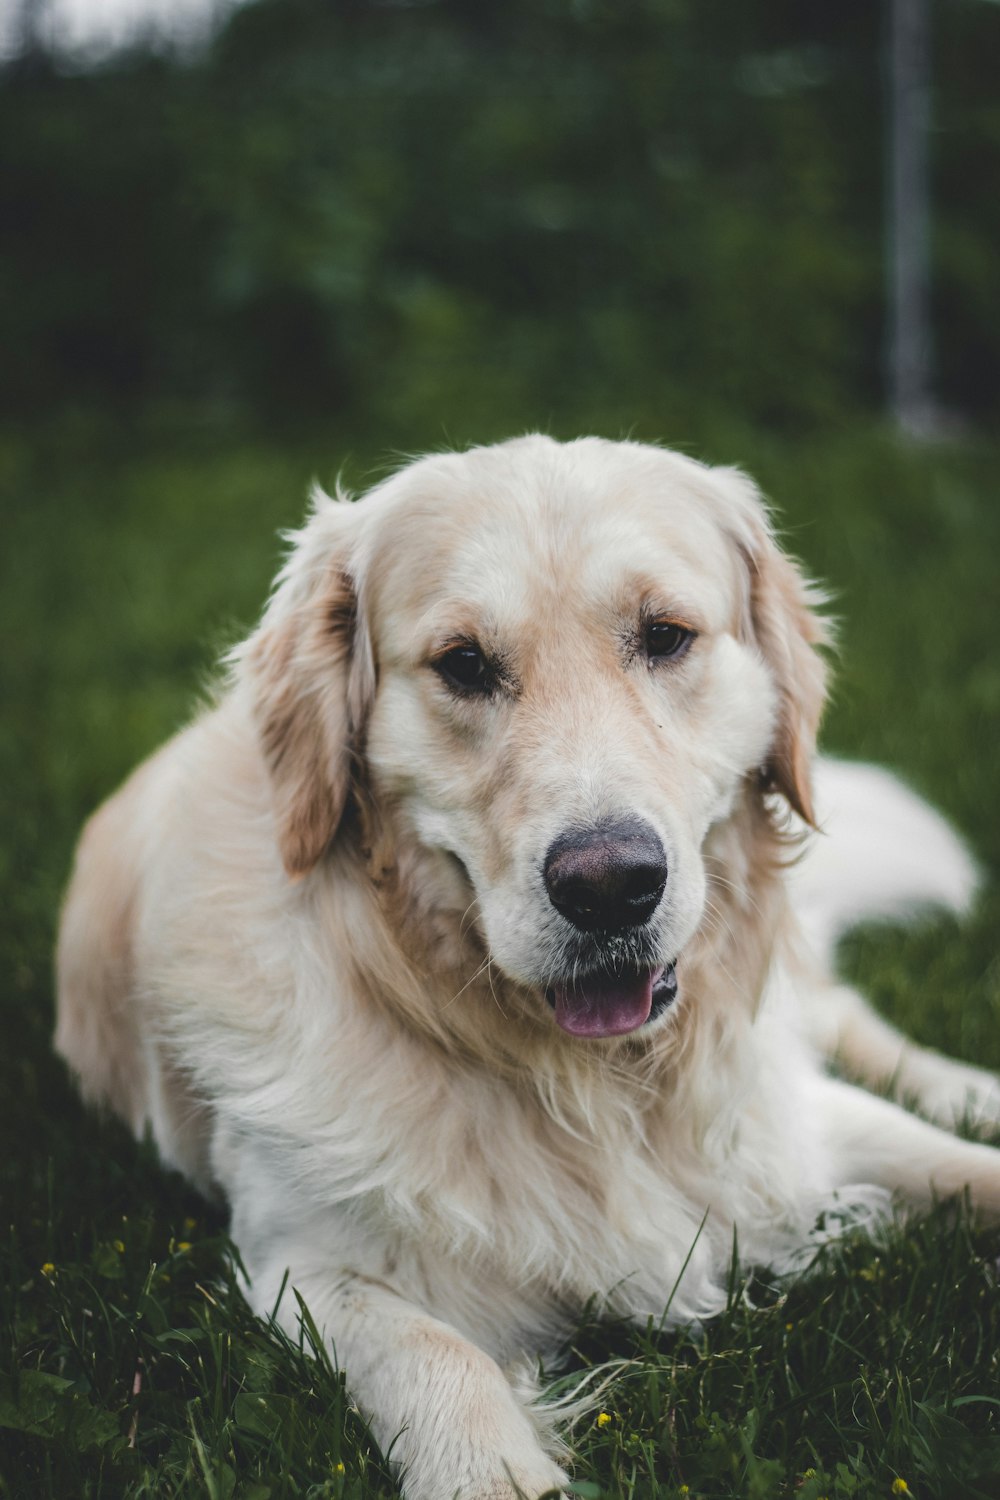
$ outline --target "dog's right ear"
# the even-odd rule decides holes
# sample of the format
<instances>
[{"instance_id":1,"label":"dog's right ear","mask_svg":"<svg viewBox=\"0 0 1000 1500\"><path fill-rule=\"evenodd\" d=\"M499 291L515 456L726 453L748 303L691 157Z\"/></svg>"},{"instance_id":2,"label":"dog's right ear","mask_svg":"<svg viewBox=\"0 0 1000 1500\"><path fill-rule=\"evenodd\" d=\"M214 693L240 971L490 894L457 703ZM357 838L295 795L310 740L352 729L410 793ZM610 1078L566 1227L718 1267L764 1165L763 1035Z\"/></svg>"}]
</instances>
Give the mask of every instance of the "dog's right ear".
<instances>
[{"instance_id":1,"label":"dog's right ear","mask_svg":"<svg viewBox=\"0 0 1000 1500\"><path fill-rule=\"evenodd\" d=\"M292 537L293 547L258 629L231 655L240 688L249 694L250 710L271 781L278 842L285 869L292 878L302 877L315 867L337 832L349 793L353 764L374 690L375 678L370 639L363 617L359 583L351 561L352 504L314 494L314 514L303 530Z\"/></svg>"}]
</instances>

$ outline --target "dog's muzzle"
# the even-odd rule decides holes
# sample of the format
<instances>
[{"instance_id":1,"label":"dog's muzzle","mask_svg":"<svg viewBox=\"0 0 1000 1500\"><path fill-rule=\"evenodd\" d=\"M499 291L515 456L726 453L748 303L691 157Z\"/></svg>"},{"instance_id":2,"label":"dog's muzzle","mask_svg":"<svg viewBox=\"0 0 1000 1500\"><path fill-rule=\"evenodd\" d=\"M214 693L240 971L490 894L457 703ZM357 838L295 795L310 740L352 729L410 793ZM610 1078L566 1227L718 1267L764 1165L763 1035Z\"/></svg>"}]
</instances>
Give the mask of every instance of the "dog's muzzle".
<instances>
[{"instance_id":1,"label":"dog's muzzle","mask_svg":"<svg viewBox=\"0 0 1000 1500\"><path fill-rule=\"evenodd\" d=\"M657 910L666 887L668 870L665 850L655 830L636 817L567 831L552 843L544 860L543 877L551 905L576 929L621 950L621 940L645 927ZM584 1037L609 1037L627 1034L639 1028L668 1006L676 995L676 977L673 964L649 968L610 957L608 964L551 985L547 992L558 1025L569 1034Z\"/></svg>"}]
</instances>

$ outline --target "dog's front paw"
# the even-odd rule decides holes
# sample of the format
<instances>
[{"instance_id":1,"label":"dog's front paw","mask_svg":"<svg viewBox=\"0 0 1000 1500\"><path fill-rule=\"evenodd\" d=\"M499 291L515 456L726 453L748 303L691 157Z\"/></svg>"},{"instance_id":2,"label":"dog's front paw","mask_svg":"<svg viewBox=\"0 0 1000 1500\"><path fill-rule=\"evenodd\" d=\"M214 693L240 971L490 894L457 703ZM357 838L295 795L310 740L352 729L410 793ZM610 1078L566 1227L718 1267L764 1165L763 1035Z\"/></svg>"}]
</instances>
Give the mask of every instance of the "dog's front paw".
<instances>
[{"instance_id":1,"label":"dog's front paw","mask_svg":"<svg viewBox=\"0 0 1000 1500\"><path fill-rule=\"evenodd\" d=\"M434 1460L416 1465L402 1475L405 1500L539 1500L543 1496L564 1496L568 1478L567 1474L538 1448L534 1453L525 1453L507 1458L485 1452L468 1455L459 1472L448 1464L440 1465Z\"/></svg>"},{"instance_id":2,"label":"dog's front paw","mask_svg":"<svg viewBox=\"0 0 1000 1500\"><path fill-rule=\"evenodd\" d=\"M393 1455L398 1463L405 1500L538 1500L542 1495L563 1494L569 1478L543 1446L545 1423L540 1424L531 1403L516 1395L504 1372L482 1351L442 1331L424 1342L425 1355L432 1346L439 1358L447 1353L451 1358L430 1369L439 1377L423 1385L423 1402L413 1409L407 1426L392 1443Z\"/></svg>"},{"instance_id":3,"label":"dog's front paw","mask_svg":"<svg viewBox=\"0 0 1000 1500\"><path fill-rule=\"evenodd\" d=\"M566 1493L565 1487L568 1482L568 1475L546 1459L541 1465L532 1466L532 1471L508 1469L502 1479L494 1477L486 1482L486 1488L476 1488L461 1495L460 1500L538 1500L542 1497L563 1497Z\"/></svg>"}]
</instances>

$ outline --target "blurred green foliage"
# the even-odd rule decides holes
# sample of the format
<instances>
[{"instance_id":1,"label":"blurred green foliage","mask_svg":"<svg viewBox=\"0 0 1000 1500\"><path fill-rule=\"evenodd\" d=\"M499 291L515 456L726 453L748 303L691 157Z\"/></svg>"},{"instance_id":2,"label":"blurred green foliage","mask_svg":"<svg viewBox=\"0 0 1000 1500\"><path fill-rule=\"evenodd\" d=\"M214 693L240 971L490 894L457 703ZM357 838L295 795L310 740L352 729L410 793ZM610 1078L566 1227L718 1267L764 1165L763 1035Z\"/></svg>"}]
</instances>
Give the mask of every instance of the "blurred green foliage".
<instances>
[{"instance_id":1,"label":"blurred green foliage","mask_svg":"<svg viewBox=\"0 0 1000 1500\"><path fill-rule=\"evenodd\" d=\"M261 0L235 12L206 54L182 64L137 51L75 75L39 58L0 74L0 325L8 355L0 367L0 407L23 416L93 402L129 411L153 400L270 422L360 412L391 427L441 424L455 404L538 424L549 411L656 394L682 430L707 405L783 431L833 422L879 402L883 334L882 177L884 11L869 1L585 0ZM1000 108L993 61L1000 49L1000 9L976 0L941 0L935 10L935 274L937 362L945 402L982 421L998 414L1000 303L993 259L1000 232Z\"/></svg>"}]
</instances>

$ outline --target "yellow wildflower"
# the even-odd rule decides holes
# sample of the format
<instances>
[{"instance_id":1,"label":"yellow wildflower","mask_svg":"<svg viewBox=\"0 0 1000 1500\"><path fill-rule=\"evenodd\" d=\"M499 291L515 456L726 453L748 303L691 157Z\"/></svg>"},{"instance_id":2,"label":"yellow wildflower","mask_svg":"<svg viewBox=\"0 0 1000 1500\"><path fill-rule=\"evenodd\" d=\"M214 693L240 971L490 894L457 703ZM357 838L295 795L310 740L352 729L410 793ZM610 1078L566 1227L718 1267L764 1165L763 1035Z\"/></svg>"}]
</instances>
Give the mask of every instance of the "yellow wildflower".
<instances>
[{"instance_id":1,"label":"yellow wildflower","mask_svg":"<svg viewBox=\"0 0 1000 1500\"><path fill-rule=\"evenodd\" d=\"M601 1411L596 1418L596 1425L600 1428L604 1428L610 1424L612 1420L611 1414L605 1411Z\"/></svg>"},{"instance_id":2,"label":"yellow wildflower","mask_svg":"<svg viewBox=\"0 0 1000 1500\"><path fill-rule=\"evenodd\" d=\"M185 1253L191 1250L191 1243L187 1241L178 1241L176 1247L177 1251L180 1253Z\"/></svg>"},{"instance_id":3,"label":"yellow wildflower","mask_svg":"<svg viewBox=\"0 0 1000 1500\"><path fill-rule=\"evenodd\" d=\"M911 1493L905 1480L900 1477L896 1477L893 1481L891 1488L894 1495L910 1495Z\"/></svg>"},{"instance_id":4,"label":"yellow wildflower","mask_svg":"<svg viewBox=\"0 0 1000 1500\"><path fill-rule=\"evenodd\" d=\"M42 1274L47 1277L52 1277L55 1272L55 1267L53 1262L45 1262L40 1269Z\"/></svg>"},{"instance_id":5,"label":"yellow wildflower","mask_svg":"<svg viewBox=\"0 0 1000 1500\"><path fill-rule=\"evenodd\" d=\"M345 1466L343 1462L337 1462L334 1466L334 1474L341 1475L345 1473Z\"/></svg>"}]
</instances>

